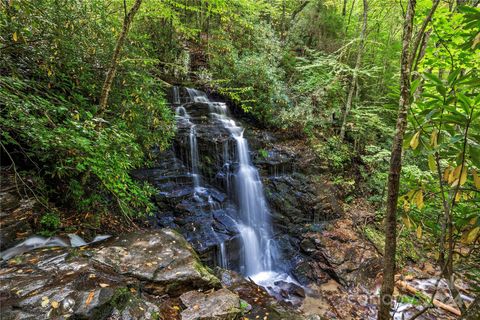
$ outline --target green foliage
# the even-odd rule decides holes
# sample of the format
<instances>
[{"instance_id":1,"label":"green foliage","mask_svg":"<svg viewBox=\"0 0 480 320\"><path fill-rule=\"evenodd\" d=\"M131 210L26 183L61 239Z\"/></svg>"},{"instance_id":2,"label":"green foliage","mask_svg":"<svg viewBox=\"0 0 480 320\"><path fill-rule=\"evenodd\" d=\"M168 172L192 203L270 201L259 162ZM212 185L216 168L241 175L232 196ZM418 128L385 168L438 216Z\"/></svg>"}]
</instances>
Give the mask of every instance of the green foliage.
<instances>
[{"instance_id":1,"label":"green foliage","mask_svg":"<svg viewBox=\"0 0 480 320\"><path fill-rule=\"evenodd\" d=\"M61 226L61 220L57 213L52 212L48 212L44 214L40 220L41 228L42 226L41 234L46 236L50 236L56 233L56 232Z\"/></svg>"},{"instance_id":2,"label":"green foliage","mask_svg":"<svg viewBox=\"0 0 480 320\"><path fill-rule=\"evenodd\" d=\"M422 75L412 82L412 91L416 93L411 115L409 118L411 131L407 134L404 147L410 149L409 158L415 165L406 166L402 172L402 196L399 203L404 211L403 222L411 230L416 229L419 238L424 230L440 239L442 232L441 225L437 221L445 221L445 206L453 219L453 234L465 245L473 243L479 230L477 221L479 197L480 183L477 173L480 167L480 96L478 76L480 64L472 33L479 33L478 24L472 23L480 14L478 9L473 8L451 11L444 7L440 7L432 21L433 29L431 40L435 45L428 46L424 60L419 66Z\"/></svg>"},{"instance_id":3,"label":"green foliage","mask_svg":"<svg viewBox=\"0 0 480 320\"><path fill-rule=\"evenodd\" d=\"M330 167L335 170L341 170L351 163L352 151L347 144L342 144L338 137L335 136L328 139L324 142L319 143L314 145L314 149L318 157L328 161Z\"/></svg>"},{"instance_id":4,"label":"green foliage","mask_svg":"<svg viewBox=\"0 0 480 320\"><path fill-rule=\"evenodd\" d=\"M340 111L342 106L342 97L345 93L343 87L343 75L350 71L349 67L338 62L334 57L320 54L314 51L308 51L308 54L303 57L297 59L296 70L290 81L293 83L291 96L294 103L281 111L280 120L283 126L301 126L307 134L311 136L316 130L326 130L334 124L334 115Z\"/></svg>"},{"instance_id":5,"label":"green foliage","mask_svg":"<svg viewBox=\"0 0 480 320\"><path fill-rule=\"evenodd\" d=\"M278 39L267 24L257 24L254 30L244 30L236 29L230 34L218 34L210 43L209 51L210 55L209 68L214 85L216 90L223 94L242 107L244 111L252 114L261 121L267 124L275 123L275 109L280 108L288 103L288 99L283 81L283 73L279 66L281 53ZM247 44L236 41L237 33L250 32L249 43Z\"/></svg>"},{"instance_id":6,"label":"green foliage","mask_svg":"<svg viewBox=\"0 0 480 320\"><path fill-rule=\"evenodd\" d=\"M258 152L261 158L265 159L268 158L269 154L267 153L269 152L264 149L259 149Z\"/></svg>"},{"instance_id":7,"label":"green foliage","mask_svg":"<svg viewBox=\"0 0 480 320\"><path fill-rule=\"evenodd\" d=\"M364 154L361 158L365 164L361 171L362 177L367 184L370 195L368 199L371 203L380 208L385 203L389 163L390 159L390 151L381 147L374 145L367 145Z\"/></svg>"},{"instance_id":8,"label":"green foliage","mask_svg":"<svg viewBox=\"0 0 480 320\"><path fill-rule=\"evenodd\" d=\"M154 147L166 149L173 134L173 114L164 101L162 82L152 74L155 59L153 47L143 31L133 28L129 34L110 99L111 104L105 114L98 115L97 103L104 77L104 71L108 68L116 39L123 19L123 6L121 2L115 2L112 7L102 1L86 1L80 6L77 2L41 0L34 3L30 1L14 1L0 15L1 35L9 35L2 50L0 86L2 142L8 150L21 150L38 170L38 174L51 181L49 193L51 199L67 205L76 205L79 210L86 211L96 207L108 207L114 205L127 215L136 215L149 210L152 205L149 200L153 188L138 183L129 176L130 169L144 166Z\"/></svg>"}]
</instances>

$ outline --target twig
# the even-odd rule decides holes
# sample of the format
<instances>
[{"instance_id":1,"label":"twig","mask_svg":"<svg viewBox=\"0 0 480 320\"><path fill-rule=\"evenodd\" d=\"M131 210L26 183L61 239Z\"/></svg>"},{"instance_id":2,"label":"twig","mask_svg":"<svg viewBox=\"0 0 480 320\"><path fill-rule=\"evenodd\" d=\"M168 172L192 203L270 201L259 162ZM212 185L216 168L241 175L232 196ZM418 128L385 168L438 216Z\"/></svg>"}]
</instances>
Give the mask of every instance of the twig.
<instances>
[{"instance_id":1,"label":"twig","mask_svg":"<svg viewBox=\"0 0 480 320\"><path fill-rule=\"evenodd\" d=\"M43 205L45 208L50 209L47 202L47 204L46 204L38 198L36 194L32 188L26 183L16 169L16 166L14 161L10 154L4 145L0 141L0 144L2 148L5 152L11 161L13 166L14 171L16 178L18 175L18 177L23 184L31 191L33 195L39 203ZM17 189L20 195L20 193L18 190L18 186Z\"/></svg>"}]
</instances>

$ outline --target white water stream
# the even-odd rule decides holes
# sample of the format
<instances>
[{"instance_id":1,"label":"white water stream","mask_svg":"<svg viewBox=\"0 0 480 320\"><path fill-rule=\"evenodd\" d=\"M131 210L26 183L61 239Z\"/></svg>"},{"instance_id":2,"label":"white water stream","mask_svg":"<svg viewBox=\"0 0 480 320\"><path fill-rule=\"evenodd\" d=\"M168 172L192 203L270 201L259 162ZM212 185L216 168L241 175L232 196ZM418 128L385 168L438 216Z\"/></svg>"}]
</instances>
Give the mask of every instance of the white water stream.
<instances>
[{"instance_id":1,"label":"white water stream","mask_svg":"<svg viewBox=\"0 0 480 320\"><path fill-rule=\"evenodd\" d=\"M253 280L257 283L266 287L275 287L274 282L279 281L296 282L290 276L280 270L280 263L271 223L269 210L266 201L260 176L257 169L252 164L248 142L244 137L244 128L238 126L234 120L230 117L225 103L213 102L207 97L205 93L194 89L186 89L193 103L204 103L208 105L211 117L220 125L227 130L235 142L235 159L227 159L229 152L227 143L224 147L225 166L230 166L229 160L235 160L238 166L233 176L234 183L230 186L227 180L227 191L236 201L238 208L238 216L235 220L243 245L241 254L240 269L241 273ZM192 176L198 174L198 153L196 143L196 138L192 138L193 132L190 137L190 141ZM225 243L221 242L218 259L221 265L227 265L227 249ZM188 115L183 107L177 107L177 114L183 117L184 121L190 121Z\"/></svg>"}]
</instances>

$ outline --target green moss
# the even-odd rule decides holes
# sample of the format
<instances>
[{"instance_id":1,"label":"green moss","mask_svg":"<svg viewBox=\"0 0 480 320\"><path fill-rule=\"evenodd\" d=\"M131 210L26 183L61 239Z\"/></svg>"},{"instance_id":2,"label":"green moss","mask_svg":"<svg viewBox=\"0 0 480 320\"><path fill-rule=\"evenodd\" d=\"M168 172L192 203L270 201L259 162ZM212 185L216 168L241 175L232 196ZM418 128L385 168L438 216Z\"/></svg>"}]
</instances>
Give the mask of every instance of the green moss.
<instances>
[{"instance_id":1,"label":"green moss","mask_svg":"<svg viewBox=\"0 0 480 320\"><path fill-rule=\"evenodd\" d=\"M259 155L262 159L266 159L267 158L269 154L268 153L265 149L259 149L258 151Z\"/></svg>"},{"instance_id":2,"label":"green moss","mask_svg":"<svg viewBox=\"0 0 480 320\"><path fill-rule=\"evenodd\" d=\"M213 271L209 268L205 266L198 261L194 262L194 267L195 269L201 276L204 279L213 287L220 287L220 282L218 278L213 275Z\"/></svg>"},{"instance_id":3,"label":"green moss","mask_svg":"<svg viewBox=\"0 0 480 320\"><path fill-rule=\"evenodd\" d=\"M246 313L249 306L250 306L249 303L242 299L240 299L240 308L242 313L244 314Z\"/></svg>"},{"instance_id":4,"label":"green moss","mask_svg":"<svg viewBox=\"0 0 480 320\"><path fill-rule=\"evenodd\" d=\"M121 311L123 311L129 303L134 297L134 296L130 290L126 287L123 287L116 290L110 302L111 306Z\"/></svg>"}]
</instances>

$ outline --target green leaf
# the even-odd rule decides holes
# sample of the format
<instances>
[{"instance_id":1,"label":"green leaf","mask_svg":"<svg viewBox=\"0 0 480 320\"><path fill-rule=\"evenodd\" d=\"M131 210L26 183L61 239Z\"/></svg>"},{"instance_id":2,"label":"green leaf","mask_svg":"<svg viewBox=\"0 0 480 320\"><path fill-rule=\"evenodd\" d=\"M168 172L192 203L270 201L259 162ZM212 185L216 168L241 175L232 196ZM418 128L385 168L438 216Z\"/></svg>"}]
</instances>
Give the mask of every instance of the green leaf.
<instances>
[{"instance_id":1,"label":"green leaf","mask_svg":"<svg viewBox=\"0 0 480 320\"><path fill-rule=\"evenodd\" d=\"M436 163L433 155L428 155L428 165L430 170L435 173L436 171Z\"/></svg>"},{"instance_id":2,"label":"green leaf","mask_svg":"<svg viewBox=\"0 0 480 320\"><path fill-rule=\"evenodd\" d=\"M462 70L460 69L456 69L456 70L450 73L447 80L448 80L448 83L451 87L455 81L456 81L458 76Z\"/></svg>"},{"instance_id":3,"label":"green leaf","mask_svg":"<svg viewBox=\"0 0 480 320\"><path fill-rule=\"evenodd\" d=\"M446 96L446 88L442 85L437 85L436 87L438 94L439 92L441 96L444 97Z\"/></svg>"},{"instance_id":4,"label":"green leaf","mask_svg":"<svg viewBox=\"0 0 480 320\"><path fill-rule=\"evenodd\" d=\"M417 89L421 82L421 79L419 78L415 79L411 84L411 92L412 94L416 92Z\"/></svg>"},{"instance_id":5,"label":"green leaf","mask_svg":"<svg viewBox=\"0 0 480 320\"><path fill-rule=\"evenodd\" d=\"M423 75L424 79L428 80L434 83L435 85L439 86L443 86L443 84L440 78L439 78L435 75L431 73L425 72Z\"/></svg>"}]
</instances>

